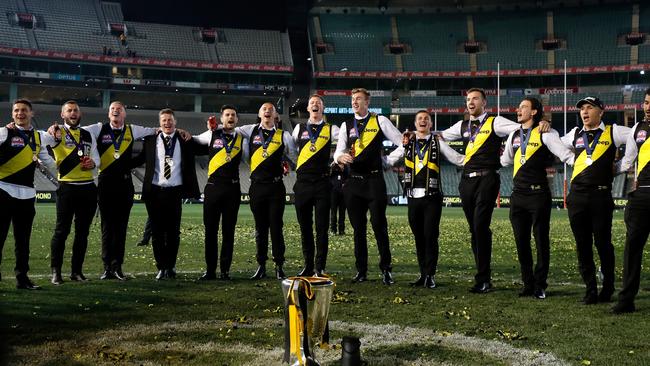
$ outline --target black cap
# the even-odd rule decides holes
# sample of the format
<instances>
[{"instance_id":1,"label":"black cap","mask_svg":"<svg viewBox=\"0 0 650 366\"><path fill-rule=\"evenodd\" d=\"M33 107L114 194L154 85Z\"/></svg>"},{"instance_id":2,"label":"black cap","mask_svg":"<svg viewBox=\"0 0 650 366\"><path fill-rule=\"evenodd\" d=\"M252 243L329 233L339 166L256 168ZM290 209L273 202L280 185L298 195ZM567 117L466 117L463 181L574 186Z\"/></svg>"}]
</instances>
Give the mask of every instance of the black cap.
<instances>
[{"instance_id":1,"label":"black cap","mask_svg":"<svg viewBox=\"0 0 650 366\"><path fill-rule=\"evenodd\" d=\"M586 97L577 102L576 106L579 110L583 104L589 104L593 106L597 107L602 110L606 109L604 104L599 98L595 97Z\"/></svg>"}]
</instances>

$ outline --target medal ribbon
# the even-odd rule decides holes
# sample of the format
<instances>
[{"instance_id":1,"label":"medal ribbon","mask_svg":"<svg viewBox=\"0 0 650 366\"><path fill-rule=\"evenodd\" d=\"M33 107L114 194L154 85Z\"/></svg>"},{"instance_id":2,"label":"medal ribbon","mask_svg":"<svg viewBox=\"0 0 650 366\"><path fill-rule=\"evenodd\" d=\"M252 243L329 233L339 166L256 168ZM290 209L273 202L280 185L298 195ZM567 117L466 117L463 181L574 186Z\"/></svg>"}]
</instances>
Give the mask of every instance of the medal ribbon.
<instances>
[{"instance_id":1,"label":"medal ribbon","mask_svg":"<svg viewBox=\"0 0 650 366\"><path fill-rule=\"evenodd\" d=\"M469 140L472 144L474 142L478 133L481 129L483 125L487 119L487 115L480 123L475 131L473 133L471 126L472 126L472 122L470 121L468 125L468 133L470 137L469 136Z\"/></svg>"},{"instance_id":2,"label":"medal ribbon","mask_svg":"<svg viewBox=\"0 0 650 366\"><path fill-rule=\"evenodd\" d=\"M526 134L524 136L524 129L520 127L520 137L521 139L520 150L522 157L526 157L526 149L529 142L530 137L532 130L532 126L531 128L526 130Z\"/></svg>"},{"instance_id":3,"label":"medal ribbon","mask_svg":"<svg viewBox=\"0 0 650 366\"><path fill-rule=\"evenodd\" d=\"M79 143L72 134L70 130L64 125L63 128L66 133L72 140L77 149L77 150L82 152L82 154L85 154L83 143L81 141L81 133Z\"/></svg>"},{"instance_id":4,"label":"medal ribbon","mask_svg":"<svg viewBox=\"0 0 650 366\"><path fill-rule=\"evenodd\" d=\"M592 154L594 150L597 145L601 135L602 135L602 130L598 129L595 134L592 143L589 143L588 139L588 135L586 131L583 131L583 138L585 142L585 150L588 157L591 158Z\"/></svg>"},{"instance_id":5,"label":"medal ribbon","mask_svg":"<svg viewBox=\"0 0 650 366\"><path fill-rule=\"evenodd\" d=\"M360 120L364 122L364 124L360 129L356 118L354 120L354 127L357 133L357 140L362 141L363 141L362 138L363 131L364 131L368 121L369 121L370 114L369 113L368 118Z\"/></svg>"},{"instance_id":6,"label":"medal ribbon","mask_svg":"<svg viewBox=\"0 0 650 366\"><path fill-rule=\"evenodd\" d=\"M163 138L163 143L165 150L165 156L171 158L173 158L174 151L175 149L176 140L172 135L170 138L170 144L165 143L165 139L161 133L161 137Z\"/></svg>"},{"instance_id":7,"label":"medal ribbon","mask_svg":"<svg viewBox=\"0 0 650 366\"><path fill-rule=\"evenodd\" d=\"M275 129L271 130L270 131L268 138L264 138L263 133L263 129L260 125L259 131L258 129L258 134L262 140L263 142L262 146L264 151L266 151L274 135L276 130Z\"/></svg>"},{"instance_id":8,"label":"medal ribbon","mask_svg":"<svg viewBox=\"0 0 650 366\"><path fill-rule=\"evenodd\" d=\"M222 143L223 141L224 148L226 151L227 155L231 155L230 154L234 146L237 139L236 138L232 138L230 144L228 142L226 138L227 133L222 132L221 137Z\"/></svg>"},{"instance_id":9,"label":"medal ribbon","mask_svg":"<svg viewBox=\"0 0 650 366\"><path fill-rule=\"evenodd\" d=\"M126 133L126 131L122 131L122 132L118 138L116 140L113 130L112 126L110 129L109 129L112 141L114 146L115 152L119 152L119 150L123 140Z\"/></svg>"},{"instance_id":10,"label":"medal ribbon","mask_svg":"<svg viewBox=\"0 0 650 366\"><path fill-rule=\"evenodd\" d=\"M307 128L306 129L308 132L310 141L312 145L315 145L318 138L325 123L321 122L319 125L309 124L307 124ZM312 126L316 126L316 131L312 133ZM356 124L356 119L355 122Z\"/></svg>"}]
</instances>

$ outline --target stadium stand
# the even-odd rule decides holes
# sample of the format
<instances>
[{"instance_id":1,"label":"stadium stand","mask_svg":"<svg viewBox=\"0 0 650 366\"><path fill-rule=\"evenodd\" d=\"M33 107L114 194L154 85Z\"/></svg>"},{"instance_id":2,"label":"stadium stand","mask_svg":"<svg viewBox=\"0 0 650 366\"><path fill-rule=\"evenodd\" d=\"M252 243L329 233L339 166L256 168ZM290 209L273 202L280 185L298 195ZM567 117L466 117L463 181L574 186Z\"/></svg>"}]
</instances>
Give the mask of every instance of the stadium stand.
<instances>
[{"instance_id":1,"label":"stadium stand","mask_svg":"<svg viewBox=\"0 0 650 366\"><path fill-rule=\"evenodd\" d=\"M383 46L391 40L391 32L389 18L385 16L373 15L329 15L320 17L320 22L322 29L323 41L334 45L334 53L323 55L326 70L373 71L390 71L395 70L395 58L392 54L385 55Z\"/></svg>"},{"instance_id":2,"label":"stadium stand","mask_svg":"<svg viewBox=\"0 0 650 366\"><path fill-rule=\"evenodd\" d=\"M196 60L211 61L210 58L207 44L202 42L195 37L197 31L192 27L136 22L125 22L127 29L134 32L135 36L128 35L127 41L130 49L135 50L139 56L150 57L165 59Z\"/></svg>"},{"instance_id":3,"label":"stadium stand","mask_svg":"<svg viewBox=\"0 0 650 366\"><path fill-rule=\"evenodd\" d=\"M243 62L265 64L292 65L292 63L288 47L288 36L277 31L272 31L260 30L254 31L254 35L248 30L222 28L226 42L217 42L215 46L218 59L215 61L222 62Z\"/></svg>"},{"instance_id":4,"label":"stadium stand","mask_svg":"<svg viewBox=\"0 0 650 366\"><path fill-rule=\"evenodd\" d=\"M9 23L8 14L17 12L17 9L8 1L2 1L0 4L0 10L4 16L0 16L0 32L2 35L2 44L8 46L12 47L29 48L29 43L26 34L26 32L19 28L13 26Z\"/></svg>"},{"instance_id":5,"label":"stadium stand","mask_svg":"<svg viewBox=\"0 0 650 366\"><path fill-rule=\"evenodd\" d=\"M330 95L324 97L326 107L349 107L351 102L350 96L328 96ZM391 97L381 97L377 96L371 98L371 108L391 108Z\"/></svg>"}]
</instances>

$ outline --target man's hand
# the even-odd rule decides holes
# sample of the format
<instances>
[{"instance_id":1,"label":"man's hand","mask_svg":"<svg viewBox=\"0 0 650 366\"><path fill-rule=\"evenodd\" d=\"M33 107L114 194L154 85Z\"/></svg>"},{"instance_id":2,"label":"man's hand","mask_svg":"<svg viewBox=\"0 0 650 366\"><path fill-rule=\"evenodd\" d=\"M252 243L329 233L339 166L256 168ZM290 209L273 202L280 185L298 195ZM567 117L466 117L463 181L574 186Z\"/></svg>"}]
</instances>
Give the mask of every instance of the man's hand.
<instances>
[{"instance_id":1,"label":"man's hand","mask_svg":"<svg viewBox=\"0 0 650 366\"><path fill-rule=\"evenodd\" d=\"M338 159L337 163L342 164L348 165L352 163L354 159L353 158L350 154L346 153L344 153L338 157Z\"/></svg>"},{"instance_id":2,"label":"man's hand","mask_svg":"<svg viewBox=\"0 0 650 366\"><path fill-rule=\"evenodd\" d=\"M550 131L551 129L551 123L545 120L541 120L538 126L538 131L541 133L545 133Z\"/></svg>"},{"instance_id":3,"label":"man's hand","mask_svg":"<svg viewBox=\"0 0 650 366\"><path fill-rule=\"evenodd\" d=\"M93 160L88 156L82 156L80 159L80 166L82 170L91 170L95 168L95 164Z\"/></svg>"},{"instance_id":4,"label":"man's hand","mask_svg":"<svg viewBox=\"0 0 650 366\"><path fill-rule=\"evenodd\" d=\"M287 161L283 161L282 164L283 171L283 175L286 176L289 174L290 169L289 165Z\"/></svg>"},{"instance_id":5,"label":"man's hand","mask_svg":"<svg viewBox=\"0 0 650 366\"><path fill-rule=\"evenodd\" d=\"M8 129L15 129L15 122L12 122L8 123L5 127Z\"/></svg>"},{"instance_id":6,"label":"man's hand","mask_svg":"<svg viewBox=\"0 0 650 366\"><path fill-rule=\"evenodd\" d=\"M402 135L402 145L406 146L415 136L415 133L406 129L404 133Z\"/></svg>"},{"instance_id":7,"label":"man's hand","mask_svg":"<svg viewBox=\"0 0 650 366\"><path fill-rule=\"evenodd\" d=\"M176 129L177 132L182 139L187 142L188 141L192 139L192 135L187 131L182 129Z\"/></svg>"},{"instance_id":8,"label":"man's hand","mask_svg":"<svg viewBox=\"0 0 650 366\"><path fill-rule=\"evenodd\" d=\"M47 133L53 137L56 141L61 141L62 136L61 133L61 129L58 123L59 122L54 121L50 127L48 128Z\"/></svg>"},{"instance_id":9,"label":"man's hand","mask_svg":"<svg viewBox=\"0 0 650 366\"><path fill-rule=\"evenodd\" d=\"M209 117L207 121L207 129L212 131L216 130L219 124L217 119L216 116L212 115L214 116L209 116Z\"/></svg>"}]
</instances>

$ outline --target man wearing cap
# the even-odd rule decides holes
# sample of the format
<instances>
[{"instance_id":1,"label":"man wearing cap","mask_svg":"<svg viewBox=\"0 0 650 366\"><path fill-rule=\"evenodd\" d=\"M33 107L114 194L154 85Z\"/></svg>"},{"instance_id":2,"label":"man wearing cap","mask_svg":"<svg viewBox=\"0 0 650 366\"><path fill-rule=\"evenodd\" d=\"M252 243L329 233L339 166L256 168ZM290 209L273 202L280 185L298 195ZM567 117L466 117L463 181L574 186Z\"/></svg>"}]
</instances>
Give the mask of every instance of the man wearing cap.
<instances>
[{"instance_id":1,"label":"man wearing cap","mask_svg":"<svg viewBox=\"0 0 650 366\"><path fill-rule=\"evenodd\" d=\"M552 165L557 155L561 161L573 164L574 157L573 151L562 143L557 131L553 129L541 135L536 128L543 118L543 106L537 98L525 97L520 103L517 113L517 118L521 126L519 130L514 131L508 136L503 154L500 160L503 167L514 164L513 175L513 189L510 199L510 219L515 239L523 284L519 296L533 296L538 299L545 299L550 256L550 221L552 204L546 169ZM533 260L530 242L531 236L531 228L535 238L537 262L533 271Z\"/></svg>"},{"instance_id":2,"label":"man wearing cap","mask_svg":"<svg viewBox=\"0 0 650 366\"><path fill-rule=\"evenodd\" d=\"M629 193L624 218L627 230L626 235L624 258L624 267L622 288L618 295L618 303L612 307L611 311L616 314L635 312L635 306L634 301L639 289L643 254L643 250L650 233L650 226L647 221L650 216L650 167L648 163L650 158L650 89L647 88L642 105L644 114L644 119L633 126L627 140L625 154L618 169L619 173L627 172L636 161L635 191Z\"/></svg>"},{"instance_id":3,"label":"man wearing cap","mask_svg":"<svg viewBox=\"0 0 650 366\"><path fill-rule=\"evenodd\" d=\"M283 215L285 207L286 189L283 182L283 156L285 152L290 160L295 161L295 145L290 133L282 130L280 122L276 127L276 119L280 121L273 103L264 103L260 108L258 114L259 123L235 128L248 142L244 147L250 157L250 174L251 184L249 189L250 203L250 208L253 213L255 224L256 258L259 267L250 279L258 280L266 277L266 262L268 258L268 241L270 232L272 248L272 256L275 263L275 270L276 280L285 278L283 267L285 260L285 245L283 233Z\"/></svg>"},{"instance_id":4,"label":"man wearing cap","mask_svg":"<svg viewBox=\"0 0 650 366\"><path fill-rule=\"evenodd\" d=\"M503 138L515 131L520 129L520 124L500 116L490 116L485 110L487 100L484 90L477 88L470 88L466 94L466 105L470 118L466 120L461 120L442 132L444 140L463 140L465 156L463 171L459 186L459 191L465 216L468 222L471 235L471 245L476 265L475 284L470 288L470 292L482 294L490 291L492 287L491 272L492 233L490 229L492 214L499 191L500 185L500 179L498 171L500 167L499 157ZM538 127L541 133L550 130L549 122L541 121Z\"/></svg>"},{"instance_id":5,"label":"man wearing cap","mask_svg":"<svg viewBox=\"0 0 650 366\"><path fill-rule=\"evenodd\" d=\"M370 219L380 256L379 265L382 275L382 281L386 286L394 283L392 275L392 262L389 241L386 214L387 199L386 186L383 175L382 157L383 141L387 139L399 146L402 142L401 134L388 118L369 112L370 94L366 89L356 88L351 91L351 104L354 115L352 120L341 124L334 160L338 163L348 165L350 169L350 176L344 188L344 194L350 222L354 232L354 242L355 264L358 272L353 279L354 282L362 282L367 280L368 255L367 242L367 214L370 210Z\"/></svg>"},{"instance_id":6,"label":"man wearing cap","mask_svg":"<svg viewBox=\"0 0 650 366\"><path fill-rule=\"evenodd\" d=\"M329 159L332 141L338 137L339 128L324 121L324 104L321 96L314 94L309 99L307 108L309 115L308 121L295 126L292 136L297 149L298 158L296 168L297 180L294 186L295 202L295 208L301 233L301 240L304 263L304 268L297 276L323 275L326 266L328 247L328 230L331 186L329 180ZM314 241L314 221L316 236Z\"/></svg>"},{"instance_id":7,"label":"man wearing cap","mask_svg":"<svg viewBox=\"0 0 650 366\"><path fill-rule=\"evenodd\" d=\"M614 248L611 241L611 230L614 205L611 192L616 151L619 146L625 143L630 132L630 128L613 124L606 124L601 121L605 108L603 102L596 97L586 97L576 104L583 123L583 128L575 127L562 138L563 143L575 150L575 163L571 179L570 193L567 198L569 220L575 239L580 273L586 286L586 293L582 300L585 305L594 304L598 302L609 302L614 291L614 271L615 263ZM592 244L596 247L600 259L603 281L600 293L597 292L596 268L594 263Z\"/></svg>"}]
</instances>

